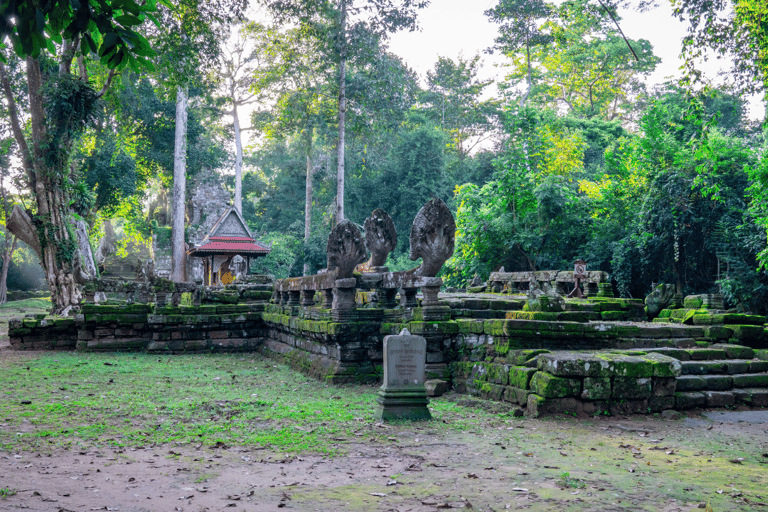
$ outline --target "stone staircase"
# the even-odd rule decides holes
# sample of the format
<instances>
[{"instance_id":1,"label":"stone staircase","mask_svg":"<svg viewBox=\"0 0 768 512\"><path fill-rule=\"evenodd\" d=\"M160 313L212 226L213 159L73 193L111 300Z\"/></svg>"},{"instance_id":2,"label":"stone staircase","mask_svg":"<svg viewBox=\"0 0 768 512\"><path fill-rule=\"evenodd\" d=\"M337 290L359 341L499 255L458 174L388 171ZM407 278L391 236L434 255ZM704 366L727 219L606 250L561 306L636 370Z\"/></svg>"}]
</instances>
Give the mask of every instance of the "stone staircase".
<instances>
[{"instance_id":1,"label":"stone staircase","mask_svg":"<svg viewBox=\"0 0 768 512\"><path fill-rule=\"evenodd\" d=\"M698 407L727 407L737 405L745 405L759 407L768 407L768 361L756 359L754 349L745 346L725 344L715 344L705 348L692 348L686 349L668 348L650 349L656 352L677 359L681 362L681 374L677 378L675 397L675 409L688 409Z\"/></svg>"}]
</instances>

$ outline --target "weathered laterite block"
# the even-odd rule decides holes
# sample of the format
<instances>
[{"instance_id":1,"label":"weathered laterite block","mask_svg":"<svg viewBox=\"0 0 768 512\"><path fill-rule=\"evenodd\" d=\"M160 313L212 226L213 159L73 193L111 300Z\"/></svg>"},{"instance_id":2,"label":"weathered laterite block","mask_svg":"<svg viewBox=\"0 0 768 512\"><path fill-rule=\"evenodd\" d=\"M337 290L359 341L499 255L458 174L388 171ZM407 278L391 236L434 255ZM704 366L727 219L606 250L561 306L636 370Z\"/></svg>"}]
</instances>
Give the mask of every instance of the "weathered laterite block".
<instances>
[{"instance_id":1,"label":"weathered laterite block","mask_svg":"<svg viewBox=\"0 0 768 512\"><path fill-rule=\"evenodd\" d=\"M581 379L573 378L556 377L545 372L539 371L534 374L530 382L530 389L536 394L545 398L558 398L578 395L581 390Z\"/></svg>"}]
</instances>

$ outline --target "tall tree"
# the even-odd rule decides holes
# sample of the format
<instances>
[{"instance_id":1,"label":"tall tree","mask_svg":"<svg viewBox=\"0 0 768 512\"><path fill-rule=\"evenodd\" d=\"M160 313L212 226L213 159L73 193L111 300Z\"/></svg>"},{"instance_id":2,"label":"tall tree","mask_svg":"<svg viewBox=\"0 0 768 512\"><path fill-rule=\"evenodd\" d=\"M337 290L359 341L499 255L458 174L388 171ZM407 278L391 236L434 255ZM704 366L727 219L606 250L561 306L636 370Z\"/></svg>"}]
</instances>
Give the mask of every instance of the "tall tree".
<instances>
[{"instance_id":1,"label":"tall tree","mask_svg":"<svg viewBox=\"0 0 768 512\"><path fill-rule=\"evenodd\" d=\"M500 24L499 35L496 39L494 48L511 57L522 52L527 86L525 92L520 96L519 104L524 105L531 94L534 82L533 54L539 49L545 46L553 41L553 36L547 32L544 23L552 16L554 9L552 5L542 0L499 0L498 6L488 10L484 13L494 22Z\"/></svg>"},{"instance_id":2,"label":"tall tree","mask_svg":"<svg viewBox=\"0 0 768 512\"><path fill-rule=\"evenodd\" d=\"M428 89L422 97L422 101L428 105L431 117L448 133L460 160L464 160L471 151L492 134L494 117L498 114L498 102L494 100L481 100L484 91L494 80L479 80L477 76L480 68L480 56L476 55L469 60L460 55L456 62L449 58L439 57L434 69L427 72L427 83Z\"/></svg>"},{"instance_id":3,"label":"tall tree","mask_svg":"<svg viewBox=\"0 0 768 512\"><path fill-rule=\"evenodd\" d=\"M86 2L53 1L45 3L5 0L0 5L3 15L0 24L0 37L9 39L15 53L26 60L27 104L31 130L25 131L6 67L7 55L0 54L0 80L7 103L14 137L18 145L27 187L35 198L34 211L14 207L7 224L9 230L33 249L40 259L52 296L53 312L59 313L80 302L81 296L78 284L93 277L87 273L75 226L78 220L71 206L84 198L78 196L79 176L70 164L73 150L80 136L97 118L97 101L105 89L100 92L71 73L75 54L96 55L102 64L115 71L130 67L137 70L154 68L149 60L153 52L146 38L137 30L155 11L155 2L141 4L131 0L90 0ZM51 67L46 53L56 55L58 67Z\"/></svg>"},{"instance_id":4,"label":"tall tree","mask_svg":"<svg viewBox=\"0 0 768 512\"><path fill-rule=\"evenodd\" d=\"M195 77L200 77L199 69L213 69L221 52L222 42L228 32L228 24L241 18L248 0L221 0L201 2L197 0L182 0L169 7L160 11L161 28L156 38L156 46L162 56L162 61L168 72L168 84L175 89L176 101L176 129L174 149L174 173L172 203L172 265L171 280L182 283L186 277L186 248L185 244L187 131L189 87Z\"/></svg>"},{"instance_id":5,"label":"tall tree","mask_svg":"<svg viewBox=\"0 0 768 512\"><path fill-rule=\"evenodd\" d=\"M323 52L331 62L336 63L338 74L338 130L337 153L337 190L335 214L337 222L344 219L345 149L347 102L347 67L350 59L361 61L368 60L378 47L379 41L385 40L390 33L405 29L416 30L416 11L429 4L429 0L382 0L375 2L360 0L274 0L269 2L269 7L279 20L298 22L309 36L321 40Z\"/></svg>"}]
</instances>

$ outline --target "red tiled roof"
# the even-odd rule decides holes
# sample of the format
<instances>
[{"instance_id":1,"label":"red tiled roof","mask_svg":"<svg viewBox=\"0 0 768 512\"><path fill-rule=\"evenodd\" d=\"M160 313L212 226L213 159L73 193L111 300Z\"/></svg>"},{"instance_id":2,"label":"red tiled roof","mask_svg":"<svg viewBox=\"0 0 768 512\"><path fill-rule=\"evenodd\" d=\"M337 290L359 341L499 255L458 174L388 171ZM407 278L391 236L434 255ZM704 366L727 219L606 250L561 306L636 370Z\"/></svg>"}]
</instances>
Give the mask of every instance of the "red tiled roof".
<instances>
[{"instance_id":1,"label":"red tiled roof","mask_svg":"<svg viewBox=\"0 0 768 512\"><path fill-rule=\"evenodd\" d=\"M243 237L224 238L222 237L213 237L206 243L190 251L192 253L223 253L254 254L268 254L271 250L261 246L251 239Z\"/></svg>"}]
</instances>

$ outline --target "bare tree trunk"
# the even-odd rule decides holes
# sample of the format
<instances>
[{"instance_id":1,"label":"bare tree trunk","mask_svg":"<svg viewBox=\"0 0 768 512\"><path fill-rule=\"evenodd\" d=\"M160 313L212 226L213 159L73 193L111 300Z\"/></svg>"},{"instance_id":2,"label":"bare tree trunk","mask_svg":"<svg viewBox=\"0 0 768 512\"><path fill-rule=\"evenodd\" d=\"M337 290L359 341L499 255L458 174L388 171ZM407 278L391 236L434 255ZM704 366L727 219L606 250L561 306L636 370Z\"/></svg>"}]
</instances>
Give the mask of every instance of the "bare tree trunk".
<instances>
[{"instance_id":1,"label":"bare tree trunk","mask_svg":"<svg viewBox=\"0 0 768 512\"><path fill-rule=\"evenodd\" d=\"M338 117L339 127L337 151L337 185L336 208L336 224L345 219L344 208L345 168L345 127L346 105L345 71L346 49L346 12L347 0L341 0L341 21L339 77L339 94Z\"/></svg>"},{"instance_id":2,"label":"bare tree trunk","mask_svg":"<svg viewBox=\"0 0 768 512\"><path fill-rule=\"evenodd\" d=\"M236 151L235 172L235 196L234 203L237 210L242 214L242 169L243 155L240 126L237 106L239 105L234 100L234 90L232 95L233 101L233 113Z\"/></svg>"},{"instance_id":3,"label":"bare tree trunk","mask_svg":"<svg viewBox=\"0 0 768 512\"><path fill-rule=\"evenodd\" d=\"M7 279L9 266L14 252L17 246L18 238L10 233L6 232L5 248L2 254L2 269L0 272L0 304L5 304L7 301ZM12 241L10 247L8 245L8 237L12 237Z\"/></svg>"},{"instance_id":4,"label":"bare tree trunk","mask_svg":"<svg viewBox=\"0 0 768 512\"><path fill-rule=\"evenodd\" d=\"M98 275L98 271L94 261L93 253L88 234L88 228L85 222L81 218L74 221L78 247L79 265L74 266L76 271L75 276L79 284L95 279Z\"/></svg>"},{"instance_id":5,"label":"bare tree trunk","mask_svg":"<svg viewBox=\"0 0 768 512\"><path fill-rule=\"evenodd\" d=\"M311 231L312 205L313 187L313 177L314 171L311 158L312 152L313 129L310 127L305 130L306 171L305 204L305 219L304 238L305 248L309 242ZM309 262L306 261L306 254L303 269L303 276L309 275L310 269Z\"/></svg>"},{"instance_id":6,"label":"bare tree trunk","mask_svg":"<svg viewBox=\"0 0 768 512\"><path fill-rule=\"evenodd\" d=\"M187 89L180 86L177 89L174 165L172 216L172 263L171 280L175 282L185 282L186 255L185 246L185 213L186 165L187 139L187 124L188 112Z\"/></svg>"}]
</instances>

